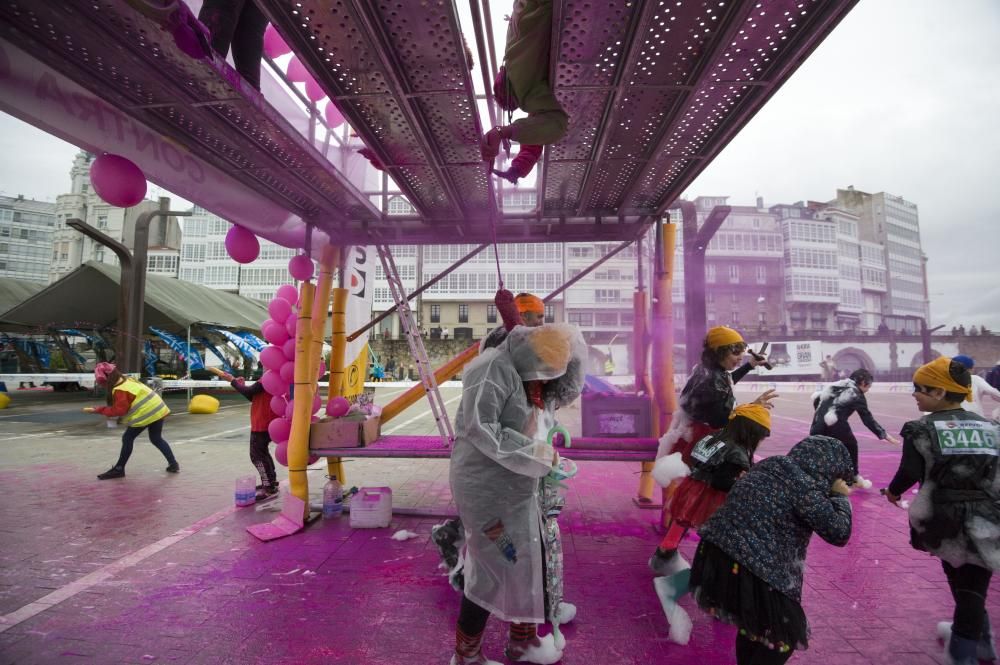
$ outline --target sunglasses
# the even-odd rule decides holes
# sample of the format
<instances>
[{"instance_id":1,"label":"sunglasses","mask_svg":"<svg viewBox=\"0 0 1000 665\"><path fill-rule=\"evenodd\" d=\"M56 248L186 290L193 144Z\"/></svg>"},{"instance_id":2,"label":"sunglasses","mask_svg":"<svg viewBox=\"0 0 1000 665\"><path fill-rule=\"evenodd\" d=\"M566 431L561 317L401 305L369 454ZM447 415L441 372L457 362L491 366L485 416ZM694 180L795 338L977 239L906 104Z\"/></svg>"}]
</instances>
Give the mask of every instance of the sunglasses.
<instances>
[{"instance_id":1,"label":"sunglasses","mask_svg":"<svg viewBox=\"0 0 1000 665\"><path fill-rule=\"evenodd\" d=\"M913 386L913 393L926 394L930 394L933 389L929 387L914 383Z\"/></svg>"}]
</instances>

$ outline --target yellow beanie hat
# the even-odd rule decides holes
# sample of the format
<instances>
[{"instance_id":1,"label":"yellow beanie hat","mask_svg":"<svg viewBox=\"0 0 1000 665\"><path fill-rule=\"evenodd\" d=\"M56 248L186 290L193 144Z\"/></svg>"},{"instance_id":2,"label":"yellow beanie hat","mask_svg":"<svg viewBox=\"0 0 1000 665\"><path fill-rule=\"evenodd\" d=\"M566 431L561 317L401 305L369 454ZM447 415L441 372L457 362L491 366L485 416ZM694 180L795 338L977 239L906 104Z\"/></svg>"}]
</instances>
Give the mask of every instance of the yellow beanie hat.
<instances>
[{"instance_id":1,"label":"yellow beanie hat","mask_svg":"<svg viewBox=\"0 0 1000 665\"><path fill-rule=\"evenodd\" d=\"M770 432L771 428L771 418L770 411L762 405L751 403L737 406L730 416L730 420L738 416L749 419L759 424L765 428Z\"/></svg>"},{"instance_id":2,"label":"yellow beanie hat","mask_svg":"<svg viewBox=\"0 0 1000 665\"><path fill-rule=\"evenodd\" d=\"M971 386L963 386L955 381L950 375L949 368L952 358L941 356L928 363L923 365L916 370L913 376L913 383L933 388L940 388L946 391L965 395L965 401L972 401L972 393Z\"/></svg>"},{"instance_id":3,"label":"yellow beanie hat","mask_svg":"<svg viewBox=\"0 0 1000 665\"><path fill-rule=\"evenodd\" d=\"M744 343L742 336L735 330L726 326L717 326L708 330L706 337L706 341L709 348L714 349L733 344Z\"/></svg>"}]
</instances>

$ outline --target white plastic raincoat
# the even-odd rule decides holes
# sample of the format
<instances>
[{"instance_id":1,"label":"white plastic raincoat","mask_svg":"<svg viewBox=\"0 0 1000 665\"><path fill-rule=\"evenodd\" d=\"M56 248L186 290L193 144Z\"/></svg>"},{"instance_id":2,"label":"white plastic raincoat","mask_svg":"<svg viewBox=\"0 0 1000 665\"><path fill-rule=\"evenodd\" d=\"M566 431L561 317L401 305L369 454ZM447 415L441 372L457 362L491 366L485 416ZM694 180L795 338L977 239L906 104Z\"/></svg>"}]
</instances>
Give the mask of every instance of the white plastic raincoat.
<instances>
[{"instance_id":1,"label":"white plastic raincoat","mask_svg":"<svg viewBox=\"0 0 1000 665\"><path fill-rule=\"evenodd\" d=\"M456 419L456 438L451 457L450 476L452 491L466 533L465 596L504 621L527 623L544 623L544 582L542 572L542 518L539 508L540 479L551 471L555 449L544 440L531 438L540 429L536 418L541 412L529 403L522 382L532 380L552 380L565 374L574 350L583 344L578 331L569 325L549 325L533 328L517 326L497 349L489 349L466 368L463 377L463 395Z\"/></svg>"}]
</instances>

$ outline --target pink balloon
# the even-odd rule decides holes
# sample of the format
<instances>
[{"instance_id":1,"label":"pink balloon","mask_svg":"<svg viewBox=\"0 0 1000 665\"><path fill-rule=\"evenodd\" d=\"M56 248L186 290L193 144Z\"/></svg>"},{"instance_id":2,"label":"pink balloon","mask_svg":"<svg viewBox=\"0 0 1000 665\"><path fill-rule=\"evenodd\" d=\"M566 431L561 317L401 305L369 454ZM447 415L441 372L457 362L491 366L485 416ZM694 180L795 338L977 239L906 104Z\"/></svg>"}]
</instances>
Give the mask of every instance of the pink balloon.
<instances>
[{"instance_id":1,"label":"pink balloon","mask_svg":"<svg viewBox=\"0 0 1000 665\"><path fill-rule=\"evenodd\" d=\"M290 274L296 279L300 281L306 281L312 278L314 271L314 266L312 260L304 254L298 254L289 261L288 268Z\"/></svg>"},{"instance_id":2,"label":"pink balloon","mask_svg":"<svg viewBox=\"0 0 1000 665\"><path fill-rule=\"evenodd\" d=\"M285 409L284 413L284 417L290 420L292 419L294 410L294 400L289 400Z\"/></svg>"},{"instance_id":3,"label":"pink balloon","mask_svg":"<svg viewBox=\"0 0 1000 665\"><path fill-rule=\"evenodd\" d=\"M315 394L313 400L311 413L315 414L321 410L322 404L322 400L319 394Z\"/></svg>"},{"instance_id":4,"label":"pink balloon","mask_svg":"<svg viewBox=\"0 0 1000 665\"><path fill-rule=\"evenodd\" d=\"M273 370L266 370L260 379L266 392L272 396L286 394L290 385L282 380L279 373Z\"/></svg>"},{"instance_id":5,"label":"pink balloon","mask_svg":"<svg viewBox=\"0 0 1000 665\"><path fill-rule=\"evenodd\" d=\"M329 128L334 129L343 124L345 120L342 114L332 101L327 104L324 110L324 117Z\"/></svg>"},{"instance_id":6,"label":"pink balloon","mask_svg":"<svg viewBox=\"0 0 1000 665\"><path fill-rule=\"evenodd\" d=\"M286 71L286 75L291 82L305 82L310 75L299 59L294 55L289 62Z\"/></svg>"},{"instance_id":7,"label":"pink balloon","mask_svg":"<svg viewBox=\"0 0 1000 665\"><path fill-rule=\"evenodd\" d=\"M290 361L286 361L280 366L279 373L282 379L290 384L294 381L294 362Z\"/></svg>"},{"instance_id":8,"label":"pink balloon","mask_svg":"<svg viewBox=\"0 0 1000 665\"><path fill-rule=\"evenodd\" d=\"M276 297L282 298L288 301L293 306L297 305L298 301L298 291L294 286L287 284L279 286L276 292Z\"/></svg>"},{"instance_id":9,"label":"pink balloon","mask_svg":"<svg viewBox=\"0 0 1000 665\"><path fill-rule=\"evenodd\" d=\"M285 342L289 337L288 333L284 325L271 321L270 323L262 327L262 333L267 341L271 343L279 346Z\"/></svg>"},{"instance_id":10,"label":"pink balloon","mask_svg":"<svg viewBox=\"0 0 1000 665\"><path fill-rule=\"evenodd\" d=\"M142 171L131 161L119 155L107 153L96 158L91 165L90 172L90 179L95 191L101 199L113 206L122 207L131 207L136 205L144 199L147 189L146 179Z\"/></svg>"},{"instance_id":11,"label":"pink balloon","mask_svg":"<svg viewBox=\"0 0 1000 665\"><path fill-rule=\"evenodd\" d=\"M318 455L310 454L307 464L311 465L315 463L320 460L320 456Z\"/></svg>"},{"instance_id":12,"label":"pink balloon","mask_svg":"<svg viewBox=\"0 0 1000 665\"><path fill-rule=\"evenodd\" d=\"M309 76L305 82L305 88L306 96L312 101L316 102L326 97L326 93L313 77Z\"/></svg>"},{"instance_id":13,"label":"pink balloon","mask_svg":"<svg viewBox=\"0 0 1000 665\"><path fill-rule=\"evenodd\" d=\"M284 327L289 338L294 339L296 335L297 331L297 315L293 312L287 319Z\"/></svg>"},{"instance_id":14,"label":"pink balloon","mask_svg":"<svg viewBox=\"0 0 1000 665\"><path fill-rule=\"evenodd\" d=\"M336 418L343 416L350 410L350 403L346 398L339 396L334 398L327 404L326 411L327 415Z\"/></svg>"},{"instance_id":15,"label":"pink balloon","mask_svg":"<svg viewBox=\"0 0 1000 665\"><path fill-rule=\"evenodd\" d=\"M292 312L292 306L286 299L275 297L268 305L268 310L273 320L280 322L281 321L285 321Z\"/></svg>"},{"instance_id":16,"label":"pink balloon","mask_svg":"<svg viewBox=\"0 0 1000 665\"><path fill-rule=\"evenodd\" d=\"M287 442L278 444L275 450L275 458L277 462L283 466L288 467L288 449Z\"/></svg>"},{"instance_id":17,"label":"pink balloon","mask_svg":"<svg viewBox=\"0 0 1000 665\"><path fill-rule=\"evenodd\" d=\"M268 428L268 433L272 440L280 444L287 441L291 430L291 421L286 418L276 418L269 423Z\"/></svg>"},{"instance_id":18,"label":"pink balloon","mask_svg":"<svg viewBox=\"0 0 1000 665\"><path fill-rule=\"evenodd\" d=\"M266 29L264 36L264 51L268 57L273 59L291 52L291 49L276 30L273 25L269 24Z\"/></svg>"},{"instance_id":19,"label":"pink balloon","mask_svg":"<svg viewBox=\"0 0 1000 665\"><path fill-rule=\"evenodd\" d=\"M271 398L270 404L270 408L273 414L278 417L285 413L287 402L286 398L282 395L276 395Z\"/></svg>"},{"instance_id":20,"label":"pink balloon","mask_svg":"<svg viewBox=\"0 0 1000 665\"><path fill-rule=\"evenodd\" d=\"M256 236L250 231L238 225L233 225L227 233L225 240L225 245L227 252L232 259L238 263L245 264L251 263L258 258L260 251L260 245Z\"/></svg>"},{"instance_id":21,"label":"pink balloon","mask_svg":"<svg viewBox=\"0 0 1000 665\"><path fill-rule=\"evenodd\" d=\"M283 344L282 348L285 358L290 361L293 361L295 357L295 349L296 341L294 338L290 338Z\"/></svg>"},{"instance_id":22,"label":"pink balloon","mask_svg":"<svg viewBox=\"0 0 1000 665\"><path fill-rule=\"evenodd\" d=\"M260 361L267 370L278 370L285 362L285 358L281 347L271 345L266 347L260 353Z\"/></svg>"}]
</instances>

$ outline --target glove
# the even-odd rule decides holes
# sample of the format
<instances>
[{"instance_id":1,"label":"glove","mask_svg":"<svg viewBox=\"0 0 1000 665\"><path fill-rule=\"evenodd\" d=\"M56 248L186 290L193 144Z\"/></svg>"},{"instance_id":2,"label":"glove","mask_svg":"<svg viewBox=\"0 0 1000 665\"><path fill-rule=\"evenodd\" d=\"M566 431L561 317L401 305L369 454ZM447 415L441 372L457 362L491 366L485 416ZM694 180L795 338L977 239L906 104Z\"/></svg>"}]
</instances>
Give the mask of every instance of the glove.
<instances>
[{"instance_id":1,"label":"glove","mask_svg":"<svg viewBox=\"0 0 1000 665\"><path fill-rule=\"evenodd\" d=\"M490 130L483 135L481 142L481 154L483 161L492 163L499 153L502 144L509 154L510 146L510 128L498 126Z\"/></svg>"}]
</instances>

